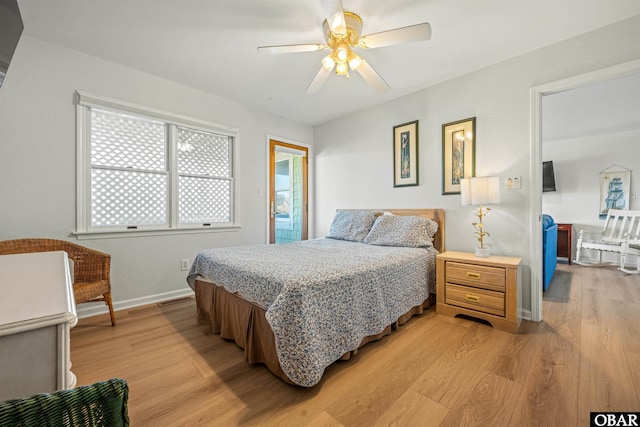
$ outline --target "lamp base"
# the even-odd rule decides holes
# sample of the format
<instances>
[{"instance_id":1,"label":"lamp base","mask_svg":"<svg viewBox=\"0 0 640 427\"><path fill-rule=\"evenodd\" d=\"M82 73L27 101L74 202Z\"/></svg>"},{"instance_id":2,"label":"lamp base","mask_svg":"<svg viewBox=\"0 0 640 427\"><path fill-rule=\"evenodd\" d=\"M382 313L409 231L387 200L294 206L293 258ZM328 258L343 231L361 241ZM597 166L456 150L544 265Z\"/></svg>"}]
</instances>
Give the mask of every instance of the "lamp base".
<instances>
[{"instance_id":1,"label":"lamp base","mask_svg":"<svg viewBox=\"0 0 640 427\"><path fill-rule=\"evenodd\" d=\"M486 258L490 256L490 248L486 247L487 248L475 248L475 256L481 258Z\"/></svg>"}]
</instances>

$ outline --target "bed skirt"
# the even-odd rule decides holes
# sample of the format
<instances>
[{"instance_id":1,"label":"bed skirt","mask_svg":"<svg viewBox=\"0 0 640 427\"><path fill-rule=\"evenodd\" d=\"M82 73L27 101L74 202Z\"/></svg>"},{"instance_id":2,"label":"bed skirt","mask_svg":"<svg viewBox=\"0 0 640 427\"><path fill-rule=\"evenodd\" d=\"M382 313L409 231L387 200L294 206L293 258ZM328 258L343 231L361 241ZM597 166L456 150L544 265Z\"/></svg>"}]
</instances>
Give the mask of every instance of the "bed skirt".
<instances>
[{"instance_id":1,"label":"bed skirt","mask_svg":"<svg viewBox=\"0 0 640 427\"><path fill-rule=\"evenodd\" d=\"M275 337L265 316L266 310L241 298L210 282L196 280L195 285L198 324L206 325L209 333L220 334L222 338L235 341L238 346L244 350L246 360L251 364L262 363L275 375L290 384L294 384L283 371L280 365L276 350ZM421 305L415 306L378 334L365 337L359 347L388 335L395 329L404 324L413 316L421 314L429 307L435 303L435 295L431 294ZM344 353L340 360L348 360L357 353L358 349Z\"/></svg>"}]
</instances>

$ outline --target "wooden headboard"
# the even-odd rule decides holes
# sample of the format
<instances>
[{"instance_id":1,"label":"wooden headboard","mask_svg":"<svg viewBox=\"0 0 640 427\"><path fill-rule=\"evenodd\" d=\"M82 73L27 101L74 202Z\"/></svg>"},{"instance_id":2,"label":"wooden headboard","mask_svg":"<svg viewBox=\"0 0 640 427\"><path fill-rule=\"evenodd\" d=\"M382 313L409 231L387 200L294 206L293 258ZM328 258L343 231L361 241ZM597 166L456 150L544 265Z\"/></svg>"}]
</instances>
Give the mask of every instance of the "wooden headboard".
<instances>
[{"instance_id":1,"label":"wooden headboard","mask_svg":"<svg viewBox=\"0 0 640 427\"><path fill-rule=\"evenodd\" d=\"M413 216L425 217L435 221L438 225L438 230L434 236L434 240L433 243L435 248L441 253L445 251L445 214L444 209L381 209L377 211L394 213L394 215Z\"/></svg>"}]
</instances>

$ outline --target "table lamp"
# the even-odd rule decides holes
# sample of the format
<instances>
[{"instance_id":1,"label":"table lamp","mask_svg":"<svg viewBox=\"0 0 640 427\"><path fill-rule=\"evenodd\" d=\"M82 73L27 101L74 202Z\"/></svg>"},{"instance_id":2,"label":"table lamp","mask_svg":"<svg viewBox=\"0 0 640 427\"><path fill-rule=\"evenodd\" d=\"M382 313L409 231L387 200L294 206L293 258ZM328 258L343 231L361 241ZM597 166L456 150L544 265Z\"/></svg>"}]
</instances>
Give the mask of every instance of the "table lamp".
<instances>
[{"instance_id":1,"label":"table lamp","mask_svg":"<svg viewBox=\"0 0 640 427\"><path fill-rule=\"evenodd\" d=\"M478 217L478 221L471 223L475 229L474 235L479 243L479 247L474 248L476 257L490 257L489 245L485 245L484 240L484 236L491 236L483 229L483 217L492 209L482 206L489 204L500 204L500 177L474 177L472 178L466 178L461 180L461 195L462 205L476 205L479 207L472 212Z\"/></svg>"}]
</instances>

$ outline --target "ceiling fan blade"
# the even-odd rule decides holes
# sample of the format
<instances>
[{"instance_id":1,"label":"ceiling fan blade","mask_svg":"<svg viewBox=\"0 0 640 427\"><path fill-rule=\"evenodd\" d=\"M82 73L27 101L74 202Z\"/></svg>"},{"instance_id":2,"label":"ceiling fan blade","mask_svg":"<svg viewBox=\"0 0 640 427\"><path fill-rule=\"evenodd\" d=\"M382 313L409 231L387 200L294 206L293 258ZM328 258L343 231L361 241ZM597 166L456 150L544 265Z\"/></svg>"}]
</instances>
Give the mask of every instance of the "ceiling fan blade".
<instances>
[{"instance_id":1,"label":"ceiling fan blade","mask_svg":"<svg viewBox=\"0 0 640 427\"><path fill-rule=\"evenodd\" d=\"M390 89L390 87L386 81L363 59L356 70L364 79L367 83L374 87L377 92L382 93Z\"/></svg>"},{"instance_id":2,"label":"ceiling fan blade","mask_svg":"<svg viewBox=\"0 0 640 427\"><path fill-rule=\"evenodd\" d=\"M429 23L424 23L406 27L385 31L364 36L360 38L359 46L363 48L374 48L392 45L429 40L431 37L431 28Z\"/></svg>"},{"instance_id":3,"label":"ceiling fan blade","mask_svg":"<svg viewBox=\"0 0 640 427\"><path fill-rule=\"evenodd\" d=\"M314 78L309 85L306 90L307 93L313 93L319 90L331 73L332 70L329 70L323 66L320 69Z\"/></svg>"},{"instance_id":4,"label":"ceiling fan blade","mask_svg":"<svg viewBox=\"0 0 640 427\"><path fill-rule=\"evenodd\" d=\"M261 46L257 48L259 53L266 53L273 54L288 53L309 52L322 50L326 48L326 46L322 44L296 44L292 45L287 45L265 46Z\"/></svg>"},{"instance_id":5,"label":"ceiling fan blade","mask_svg":"<svg viewBox=\"0 0 640 427\"><path fill-rule=\"evenodd\" d=\"M346 34L346 26L342 4L342 0L322 0L323 8L327 17L327 22L331 31L337 34Z\"/></svg>"}]
</instances>

